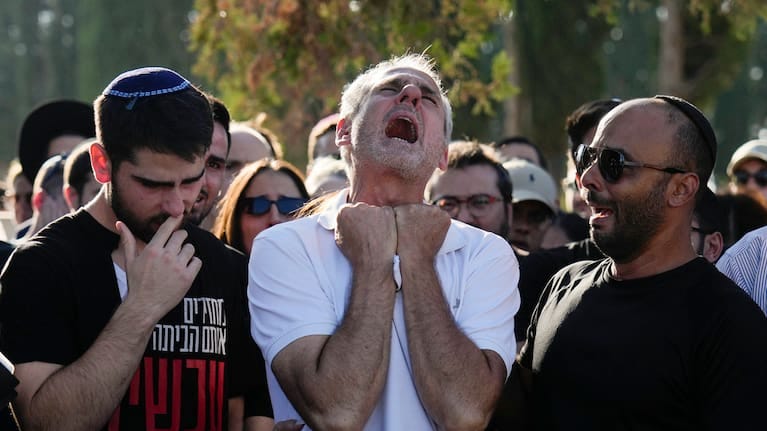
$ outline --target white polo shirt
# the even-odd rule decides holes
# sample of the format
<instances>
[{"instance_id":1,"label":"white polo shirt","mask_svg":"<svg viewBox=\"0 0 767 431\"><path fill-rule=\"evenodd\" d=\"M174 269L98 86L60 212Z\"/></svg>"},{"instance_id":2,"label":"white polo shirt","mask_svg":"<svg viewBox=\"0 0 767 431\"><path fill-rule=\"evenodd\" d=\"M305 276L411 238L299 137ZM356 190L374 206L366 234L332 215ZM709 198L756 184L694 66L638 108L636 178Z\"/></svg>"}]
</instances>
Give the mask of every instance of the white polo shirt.
<instances>
[{"instance_id":1,"label":"white polo shirt","mask_svg":"<svg viewBox=\"0 0 767 431\"><path fill-rule=\"evenodd\" d=\"M270 371L272 360L285 347L299 338L311 335L331 335L341 323L349 300L352 285L350 264L336 245L334 235L338 210L347 200L348 190L344 190L321 214L277 225L264 231L255 239L250 258L248 296L251 319L251 333L261 349L267 362L267 378L276 421L300 418ZM517 287L519 276L518 263L508 243L498 236L453 220L436 259L436 268L442 288L458 327L481 349L492 350L499 354L510 373L515 354L514 317L520 303ZM402 294L398 292L394 310L390 359L386 386L364 430L412 430L433 429L434 425L422 406L411 375L402 302ZM395 280L402 280L395 264Z\"/></svg>"}]
</instances>

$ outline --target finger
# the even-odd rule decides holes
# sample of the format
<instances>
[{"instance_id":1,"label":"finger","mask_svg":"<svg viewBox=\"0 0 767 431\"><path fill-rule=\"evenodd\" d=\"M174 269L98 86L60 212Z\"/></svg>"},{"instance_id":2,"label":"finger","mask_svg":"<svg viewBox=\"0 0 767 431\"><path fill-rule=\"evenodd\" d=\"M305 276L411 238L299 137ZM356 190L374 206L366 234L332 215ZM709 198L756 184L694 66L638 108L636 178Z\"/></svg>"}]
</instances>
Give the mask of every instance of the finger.
<instances>
[{"instance_id":1,"label":"finger","mask_svg":"<svg viewBox=\"0 0 767 431\"><path fill-rule=\"evenodd\" d=\"M188 244L184 244L179 253L179 260L185 264L188 265L191 259L194 257L195 249L191 244L187 243Z\"/></svg>"},{"instance_id":2,"label":"finger","mask_svg":"<svg viewBox=\"0 0 767 431\"><path fill-rule=\"evenodd\" d=\"M165 245L165 249L173 253L178 253L184 244L184 242L188 235L187 231L183 229L174 231Z\"/></svg>"},{"instance_id":3,"label":"finger","mask_svg":"<svg viewBox=\"0 0 767 431\"><path fill-rule=\"evenodd\" d=\"M131 264L136 256L135 238L129 228L121 221L117 221L115 225L117 230L120 235L120 242L122 246L125 256L125 263L126 267Z\"/></svg>"},{"instance_id":4,"label":"finger","mask_svg":"<svg viewBox=\"0 0 767 431\"><path fill-rule=\"evenodd\" d=\"M170 237L177 229L179 225L181 220L181 215L176 217L168 217L161 225L151 240L148 245L153 246L164 247Z\"/></svg>"},{"instance_id":5,"label":"finger","mask_svg":"<svg viewBox=\"0 0 767 431\"><path fill-rule=\"evenodd\" d=\"M199 258L195 256L196 257L192 257L188 266L189 274L191 275L190 279L194 279L199 272L201 268L202 264L202 262Z\"/></svg>"}]
</instances>

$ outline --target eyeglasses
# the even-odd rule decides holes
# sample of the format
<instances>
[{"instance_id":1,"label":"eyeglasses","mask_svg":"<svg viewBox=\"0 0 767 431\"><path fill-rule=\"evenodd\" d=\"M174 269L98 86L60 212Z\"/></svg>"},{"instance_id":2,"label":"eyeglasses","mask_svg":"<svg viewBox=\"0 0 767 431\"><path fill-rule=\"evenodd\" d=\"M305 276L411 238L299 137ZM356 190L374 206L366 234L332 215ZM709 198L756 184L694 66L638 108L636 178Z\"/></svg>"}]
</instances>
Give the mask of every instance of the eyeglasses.
<instances>
[{"instance_id":1,"label":"eyeglasses","mask_svg":"<svg viewBox=\"0 0 767 431\"><path fill-rule=\"evenodd\" d=\"M752 177L756 183L759 187L763 187L767 186L767 170L760 170L754 173L752 173L745 171L740 170L734 172L733 176L736 182L740 185L746 185Z\"/></svg>"},{"instance_id":2,"label":"eyeglasses","mask_svg":"<svg viewBox=\"0 0 767 431\"><path fill-rule=\"evenodd\" d=\"M630 167L647 168L673 174L682 173L686 173L686 171L671 167L662 167L654 165L637 162L627 161L624 154L618 150L606 148L594 148L581 143L576 153L576 168L580 176L584 171L590 167L596 162L603 177L608 183L616 183L621 178L624 167Z\"/></svg>"},{"instance_id":3,"label":"eyeglasses","mask_svg":"<svg viewBox=\"0 0 767 431\"><path fill-rule=\"evenodd\" d=\"M472 215L477 216L485 215L493 204L502 200L501 198L496 197L485 194L475 194L463 199L453 196L443 196L432 201L433 204L452 215L458 214L461 205L466 204L468 210Z\"/></svg>"},{"instance_id":4,"label":"eyeglasses","mask_svg":"<svg viewBox=\"0 0 767 431\"><path fill-rule=\"evenodd\" d=\"M262 196L242 198L241 203L245 209L245 212L252 215L263 215L270 211L272 204L275 204L280 214L289 215L300 209L306 202L306 199L302 198L294 198L281 196L276 200L271 200L267 197L263 195Z\"/></svg>"}]
</instances>

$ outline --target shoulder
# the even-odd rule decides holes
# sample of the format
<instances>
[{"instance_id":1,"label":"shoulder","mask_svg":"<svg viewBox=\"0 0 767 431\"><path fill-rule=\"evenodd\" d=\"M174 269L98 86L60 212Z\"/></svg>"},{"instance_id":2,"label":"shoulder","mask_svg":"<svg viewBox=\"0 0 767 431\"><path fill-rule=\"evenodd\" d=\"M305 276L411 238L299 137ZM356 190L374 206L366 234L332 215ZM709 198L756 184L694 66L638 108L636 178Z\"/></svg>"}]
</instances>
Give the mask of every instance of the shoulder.
<instances>
[{"instance_id":1,"label":"shoulder","mask_svg":"<svg viewBox=\"0 0 767 431\"><path fill-rule=\"evenodd\" d=\"M451 225L443 243L442 252L455 251L472 254L499 254L503 255L514 256L513 250L507 241L496 234L480 229L457 220L451 220Z\"/></svg>"},{"instance_id":2,"label":"shoulder","mask_svg":"<svg viewBox=\"0 0 767 431\"><path fill-rule=\"evenodd\" d=\"M280 249L287 253L294 253L303 250L310 250L314 251L320 244L319 239L325 232L328 238L332 238L334 233L334 226L330 227L325 227L320 223L317 215L312 215L276 225L259 233L255 240L253 247L251 251L251 255L260 254L267 250Z\"/></svg>"},{"instance_id":3,"label":"shoulder","mask_svg":"<svg viewBox=\"0 0 767 431\"><path fill-rule=\"evenodd\" d=\"M552 280L552 284L565 285L569 285L587 278L589 282L594 283L598 282L605 275L609 268L610 261L606 258L598 260L584 260L575 262L565 266L553 275Z\"/></svg>"},{"instance_id":4,"label":"shoulder","mask_svg":"<svg viewBox=\"0 0 767 431\"><path fill-rule=\"evenodd\" d=\"M28 257L35 259L45 256L56 259L48 261L52 264L59 260L71 260L80 256L103 251L103 247L109 247L110 252L117 244L120 238L97 223L86 211L80 211L72 215L67 215L55 220L29 239L17 245L9 260L9 265L20 259Z\"/></svg>"},{"instance_id":5,"label":"shoulder","mask_svg":"<svg viewBox=\"0 0 767 431\"><path fill-rule=\"evenodd\" d=\"M717 263L717 268L727 275L734 278L741 277L746 273L754 273L759 271L763 272L767 271L767 227L763 227L747 234L727 250Z\"/></svg>"}]
</instances>

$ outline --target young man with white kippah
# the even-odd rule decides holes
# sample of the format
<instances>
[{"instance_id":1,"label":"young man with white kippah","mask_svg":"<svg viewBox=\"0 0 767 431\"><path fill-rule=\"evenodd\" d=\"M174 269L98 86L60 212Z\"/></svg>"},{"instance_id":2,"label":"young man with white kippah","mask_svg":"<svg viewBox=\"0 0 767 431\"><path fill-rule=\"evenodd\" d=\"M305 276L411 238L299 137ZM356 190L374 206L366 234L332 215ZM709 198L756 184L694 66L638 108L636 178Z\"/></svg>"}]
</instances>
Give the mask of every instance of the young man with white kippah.
<instances>
[{"instance_id":1,"label":"young man with white kippah","mask_svg":"<svg viewBox=\"0 0 767 431\"><path fill-rule=\"evenodd\" d=\"M0 313L0 348L16 365L16 375L20 381L16 406L24 429L84 430L227 429L229 403L243 396L250 378L239 373L241 365L253 366L256 359L243 357L249 343L243 309L244 264L210 233L181 223L199 195L213 129L211 107L205 96L175 71L162 68L142 68L119 75L94 102L98 141L89 148L95 178L104 185L95 199L75 213L55 221L17 249L1 274Z\"/></svg>"}]
</instances>

